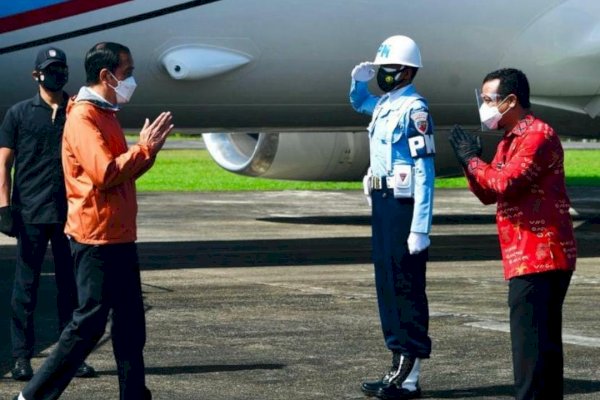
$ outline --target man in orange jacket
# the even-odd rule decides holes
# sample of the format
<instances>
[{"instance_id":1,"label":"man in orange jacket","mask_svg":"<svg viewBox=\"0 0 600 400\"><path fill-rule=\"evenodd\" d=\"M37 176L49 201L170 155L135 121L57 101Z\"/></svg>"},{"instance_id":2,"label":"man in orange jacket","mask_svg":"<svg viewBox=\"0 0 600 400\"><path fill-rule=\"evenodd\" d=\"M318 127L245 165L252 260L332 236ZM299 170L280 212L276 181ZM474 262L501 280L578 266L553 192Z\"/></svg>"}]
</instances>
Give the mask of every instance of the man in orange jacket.
<instances>
[{"instance_id":1,"label":"man in orange jacket","mask_svg":"<svg viewBox=\"0 0 600 400\"><path fill-rule=\"evenodd\" d=\"M145 385L143 350L146 338L144 309L136 244L136 217L137 209L135 180L150 168L173 127L171 114L163 111L151 124L146 118L138 143L128 148L121 128L116 116L120 104L128 102L136 86L132 73L134 68L132 55L127 47L116 43L98 43L88 51L85 60L87 83L69 103L63 139L62 158L68 202L68 212L65 232L69 237L76 270L79 304L73 315L73 320L63 331L56 348L17 398L30 400L55 399L60 396L87 355L92 351L104 332L110 310L112 310L112 339L120 386L120 400L151 400L151 392Z\"/></svg>"}]
</instances>

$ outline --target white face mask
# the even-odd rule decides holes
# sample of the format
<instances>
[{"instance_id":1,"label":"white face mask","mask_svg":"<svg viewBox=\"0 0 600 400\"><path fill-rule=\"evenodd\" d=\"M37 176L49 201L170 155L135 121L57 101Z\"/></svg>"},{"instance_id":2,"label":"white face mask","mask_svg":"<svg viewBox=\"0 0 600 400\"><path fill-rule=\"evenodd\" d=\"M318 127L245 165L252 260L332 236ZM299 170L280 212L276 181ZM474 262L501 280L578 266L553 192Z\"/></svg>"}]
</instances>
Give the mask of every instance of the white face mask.
<instances>
[{"instance_id":1,"label":"white face mask","mask_svg":"<svg viewBox=\"0 0 600 400\"><path fill-rule=\"evenodd\" d=\"M498 124L501 119L508 109L503 113L499 111L498 107L504 100L496 106L490 106L485 103L483 103L479 109L479 113L481 122L490 130L494 130L498 128Z\"/></svg>"},{"instance_id":2,"label":"white face mask","mask_svg":"<svg viewBox=\"0 0 600 400\"><path fill-rule=\"evenodd\" d=\"M128 103L132 96L137 86L135 79L131 76L122 81L118 80L112 73L110 74L116 79L118 83L116 87L109 85L110 87L114 89L117 96L117 103L120 104Z\"/></svg>"}]
</instances>

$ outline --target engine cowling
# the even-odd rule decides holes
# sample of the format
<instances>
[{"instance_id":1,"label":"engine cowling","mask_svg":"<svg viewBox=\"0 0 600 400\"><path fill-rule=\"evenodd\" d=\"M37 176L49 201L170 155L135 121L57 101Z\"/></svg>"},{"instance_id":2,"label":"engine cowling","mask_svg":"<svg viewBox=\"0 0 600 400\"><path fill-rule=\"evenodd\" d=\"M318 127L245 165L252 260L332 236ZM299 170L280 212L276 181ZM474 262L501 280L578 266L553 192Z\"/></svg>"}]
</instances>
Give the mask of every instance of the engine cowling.
<instances>
[{"instance_id":1,"label":"engine cowling","mask_svg":"<svg viewBox=\"0 0 600 400\"><path fill-rule=\"evenodd\" d=\"M203 139L210 154L217 164L227 170L241 175L277 179L323 181L351 181L359 179L365 174L369 164L369 146L366 132L298 132L270 133L203 133Z\"/></svg>"}]
</instances>

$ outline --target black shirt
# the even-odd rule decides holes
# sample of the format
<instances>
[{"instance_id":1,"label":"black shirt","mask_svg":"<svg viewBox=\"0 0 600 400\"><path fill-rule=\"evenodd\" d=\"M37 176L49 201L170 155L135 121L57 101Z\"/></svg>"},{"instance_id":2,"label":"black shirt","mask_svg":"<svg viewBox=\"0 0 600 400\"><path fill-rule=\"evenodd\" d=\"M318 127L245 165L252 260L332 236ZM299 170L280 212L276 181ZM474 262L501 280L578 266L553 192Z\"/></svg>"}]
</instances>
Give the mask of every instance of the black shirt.
<instances>
[{"instance_id":1,"label":"black shirt","mask_svg":"<svg viewBox=\"0 0 600 400\"><path fill-rule=\"evenodd\" d=\"M8 110L0 127L0 147L6 147L14 150L14 172L11 203L12 209L19 213L24 223L38 224L51 223L64 223L66 219L67 203L61 157L62 136L65 119L68 96L63 92L64 99L63 104L59 107L53 120L53 109L42 99L39 94L27 100L17 103Z\"/></svg>"}]
</instances>

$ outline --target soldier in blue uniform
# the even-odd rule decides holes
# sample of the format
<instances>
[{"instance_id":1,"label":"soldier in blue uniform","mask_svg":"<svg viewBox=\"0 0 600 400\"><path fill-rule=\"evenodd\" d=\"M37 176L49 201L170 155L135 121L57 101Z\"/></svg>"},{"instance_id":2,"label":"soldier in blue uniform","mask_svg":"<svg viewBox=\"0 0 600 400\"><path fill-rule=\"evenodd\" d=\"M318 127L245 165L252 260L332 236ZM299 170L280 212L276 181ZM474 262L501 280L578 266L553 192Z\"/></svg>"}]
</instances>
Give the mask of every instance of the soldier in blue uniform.
<instances>
[{"instance_id":1,"label":"soldier in blue uniform","mask_svg":"<svg viewBox=\"0 0 600 400\"><path fill-rule=\"evenodd\" d=\"M380 380L363 382L360 389L367 395L387 399L409 399L421 397L419 379L421 359L430 357L431 341L428 335L429 312L425 288L426 266L432 217L435 150L433 136L433 125L426 100L418 94L412 83L421 65L420 50L413 40L405 36L392 36L382 43L373 62L363 62L352 70L350 101L356 111L373 116L368 128L370 140L370 169L364 180L365 192L372 206L372 243L379 311L386 346L392 353L392 367ZM386 93L382 96L372 95L368 89L368 81L376 76L379 88Z\"/></svg>"}]
</instances>

